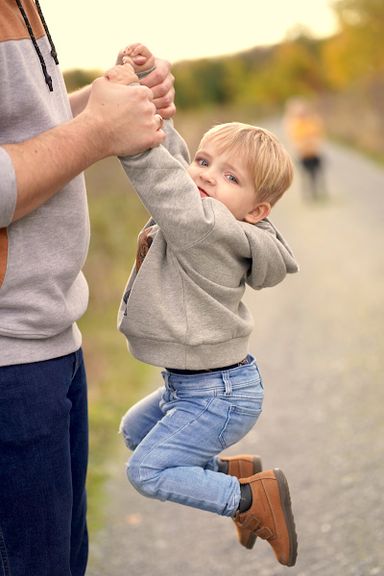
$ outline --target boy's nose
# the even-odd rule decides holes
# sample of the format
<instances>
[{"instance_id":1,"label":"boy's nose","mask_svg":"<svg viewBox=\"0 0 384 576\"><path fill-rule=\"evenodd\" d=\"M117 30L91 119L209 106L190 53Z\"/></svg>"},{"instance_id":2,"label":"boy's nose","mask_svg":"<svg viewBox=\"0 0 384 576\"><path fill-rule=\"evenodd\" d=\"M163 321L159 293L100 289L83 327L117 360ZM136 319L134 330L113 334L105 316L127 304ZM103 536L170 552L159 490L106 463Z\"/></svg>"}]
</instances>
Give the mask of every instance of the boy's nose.
<instances>
[{"instance_id":1,"label":"boy's nose","mask_svg":"<svg viewBox=\"0 0 384 576\"><path fill-rule=\"evenodd\" d=\"M200 175L203 181L213 184L215 180L213 173L207 170L203 170Z\"/></svg>"}]
</instances>

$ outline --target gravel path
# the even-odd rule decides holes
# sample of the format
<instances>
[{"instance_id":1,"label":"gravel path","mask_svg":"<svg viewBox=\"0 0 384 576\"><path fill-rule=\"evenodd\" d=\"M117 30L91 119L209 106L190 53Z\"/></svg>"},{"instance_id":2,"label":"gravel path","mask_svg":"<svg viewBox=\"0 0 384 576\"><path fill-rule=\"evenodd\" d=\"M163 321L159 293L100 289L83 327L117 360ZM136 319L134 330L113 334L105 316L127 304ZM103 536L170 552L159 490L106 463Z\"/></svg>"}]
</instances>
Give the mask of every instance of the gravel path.
<instances>
[{"instance_id":1,"label":"gravel path","mask_svg":"<svg viewBox=\"0 0 384 576\"><path fill-rule=\"evenodd\" d=\"M269 544L259 539L251 552L238 545L231 520L172 504L149 500L137 494L129 485L124 475L125 450L121 450L121 460L113 463L112 478L108 486L108 509L105 528L93 539L88 576L251 576L278 576L285 574L300 576L363 576L384 575L384 395L383 378L384 356L384 258L384 171L355 153L330 145L327 149L330 200L316 205L304 202L298 186L275 208L273 219L293 248L301 266L301 272L275 288L258 293L248 293L247 300L254 313L256 323L250 350L256 355L265 381L266 397L263 415L254 429L232 453L243 451L261 454L265 468L277 466L283 469L289 481L299 540L299 554L296 566L288 569L277 564ZM155 371L154 386L161 382Z\"/></svg>"}]
</instances>

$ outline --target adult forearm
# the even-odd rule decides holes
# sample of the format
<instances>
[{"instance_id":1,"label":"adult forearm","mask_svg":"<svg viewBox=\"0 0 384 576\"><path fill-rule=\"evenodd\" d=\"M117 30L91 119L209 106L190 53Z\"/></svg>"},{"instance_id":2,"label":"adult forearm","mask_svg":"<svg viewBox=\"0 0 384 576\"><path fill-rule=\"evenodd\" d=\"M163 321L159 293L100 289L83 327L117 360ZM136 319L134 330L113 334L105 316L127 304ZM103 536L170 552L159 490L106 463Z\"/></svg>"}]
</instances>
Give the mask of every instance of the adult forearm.
<instances>
[{"instance_id":1,"label":"adult forearm","mask_svg":"<svg viewBox=\"0 0 384 576\"><path fill-rule=\"evenodd\" d=\"M159 127L149 89L141 86L125 86L112 83L105 78L99 78L93 83L85 109L74 119L21 143L2 146L10 156L16 178L17 198L13 221L21 218L48 200L69 181L93 163L107 156L116 155L133 155L158 145L164 140L165 134Z\"/></svg>"},{"instance_id":2,"label":"adult forearm","mask_svg":"<svg viewBox=\"0 0 384 576\"><path fill-rule=\"evenodd\" d=\"M18 220L51 198L59 189L89 166L105 156L105 149L100 143L95 123L89 122L87 118L79 117L74 120L43 133L32 139L18 144L5 145L4 148L11 158L15 170L17 190L17 200L13 220Z\"/></svg>"}]
</instances>

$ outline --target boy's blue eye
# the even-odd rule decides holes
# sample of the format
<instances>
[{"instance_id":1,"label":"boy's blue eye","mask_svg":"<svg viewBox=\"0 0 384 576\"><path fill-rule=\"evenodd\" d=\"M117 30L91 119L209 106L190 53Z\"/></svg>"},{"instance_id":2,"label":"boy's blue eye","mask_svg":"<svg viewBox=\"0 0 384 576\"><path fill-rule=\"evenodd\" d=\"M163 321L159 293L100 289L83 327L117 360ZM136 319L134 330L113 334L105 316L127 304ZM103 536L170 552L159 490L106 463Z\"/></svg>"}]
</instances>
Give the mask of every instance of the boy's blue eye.
<instances>
[{"instance_id":1,"label":"boy's blue eye","mask_svg":"<svg viewBox=\"0 0 384 576\"><path fill-rule=\"evenodd\" d=\"M228 180L237 184L239 183L238 179L233 175L231 174L227 174L227 178Z\"/></svg>"},{"instance_id":2,"label":"boy's blue eye","mask_svg":"<svg viewBox=\"0 0 384 576\"><path fill-rule=\"evenodd\" d=\"M208 161L203 158L197 158L196 161L199 166L208 166Z\"/></svg>"}]
</instances>

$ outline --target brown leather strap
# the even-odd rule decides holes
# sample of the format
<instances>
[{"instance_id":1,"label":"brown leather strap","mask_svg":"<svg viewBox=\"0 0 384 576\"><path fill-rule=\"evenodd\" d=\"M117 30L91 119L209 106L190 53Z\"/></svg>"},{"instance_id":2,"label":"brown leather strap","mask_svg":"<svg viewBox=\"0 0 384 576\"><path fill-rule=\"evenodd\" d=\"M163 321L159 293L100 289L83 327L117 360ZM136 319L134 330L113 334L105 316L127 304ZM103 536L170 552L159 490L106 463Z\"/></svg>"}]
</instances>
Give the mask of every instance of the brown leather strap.
<instances>
[{"instance_id":1,"label":"brown leather strap","mask_svg":"<svg viewBox=\"0 0 384 576\"><path fill-rule=\"evenodd\" d=\"M2 285L4 280L7 267L8 251L8 237L7 228L2 228L0 231L0 288Z\"/></svg>"}]
</instances>

